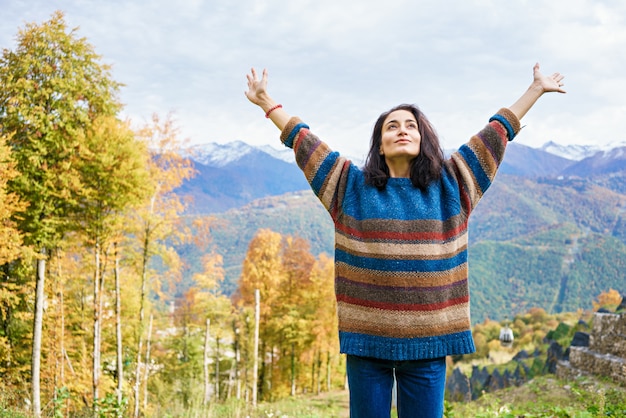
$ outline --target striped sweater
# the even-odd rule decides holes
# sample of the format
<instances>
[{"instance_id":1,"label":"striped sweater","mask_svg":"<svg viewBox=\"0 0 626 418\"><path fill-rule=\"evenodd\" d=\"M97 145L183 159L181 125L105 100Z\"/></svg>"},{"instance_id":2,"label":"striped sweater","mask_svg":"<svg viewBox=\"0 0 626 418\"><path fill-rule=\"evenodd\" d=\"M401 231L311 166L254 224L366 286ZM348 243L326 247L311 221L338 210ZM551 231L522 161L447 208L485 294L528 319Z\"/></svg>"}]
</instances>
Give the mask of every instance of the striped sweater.
<instances>
[{"instance_id":1,"label":"striped sweater","mask_svg":"<svg viewBox=\"0 0 626 418\"><path fill-rule=\"evenodd\" d=\"M332 217L335 227L335 286L339 325L340 351L347 354L393 360L414 360L472 353L475 349L471 333L468 278L468 217L493 180L508 143L520 129L519 119L509 110L504 108L491 118L488 125L444 162L441 179L431 183L425 192L413 186L409 178L389 178L384 191L366 184L364 174L357 166L330 149L298 118L292 117L281 134L281 142L294 149L296 160L314 191Z\"/></svg>"}]
</instances>

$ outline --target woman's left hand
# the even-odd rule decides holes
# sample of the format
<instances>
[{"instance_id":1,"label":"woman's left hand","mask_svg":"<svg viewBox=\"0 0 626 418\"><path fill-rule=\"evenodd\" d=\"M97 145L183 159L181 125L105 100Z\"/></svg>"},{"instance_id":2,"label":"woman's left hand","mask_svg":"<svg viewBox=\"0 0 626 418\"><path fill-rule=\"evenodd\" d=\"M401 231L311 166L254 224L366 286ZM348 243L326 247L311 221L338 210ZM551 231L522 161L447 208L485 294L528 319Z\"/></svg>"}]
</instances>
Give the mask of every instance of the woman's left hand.
<instances>
[{"instance_id":1,"label":"woman's left hand","mask_svg":"<svg viewBox=\"0 0 626 418\"><path fill-rule=\"evenodd\" d=\"M532 83L542 88L541 89L545 92L552 92L567 93L563 88L564 83L562 81L564 77L563 75L557 72L549 76L543 75L540 71L540 67L538 63L536 63L533 69L533 75L534 79Z\"/></svg>"}]
</instances>

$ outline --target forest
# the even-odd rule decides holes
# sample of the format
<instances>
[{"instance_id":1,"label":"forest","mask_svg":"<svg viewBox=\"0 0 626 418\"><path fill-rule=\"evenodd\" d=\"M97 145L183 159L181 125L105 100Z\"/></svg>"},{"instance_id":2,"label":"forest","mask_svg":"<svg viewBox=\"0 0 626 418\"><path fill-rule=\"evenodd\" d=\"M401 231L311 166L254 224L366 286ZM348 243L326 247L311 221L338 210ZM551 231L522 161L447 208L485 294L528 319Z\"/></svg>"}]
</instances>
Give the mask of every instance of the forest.
<instances>
[{"instance_id":1,"label":"forest","mask_svg":"<svg viewBox=\"0 0 626 418\"><path fill-rule=\"evenodd\" d=\"M251 240L237 292L229 299L218 290L224 276L221 257L210 249L212 216L185 217L186 202L173 191L195 173L191 160L182 156L183 145L172 117L155 115L144 127L132 129L130 121L120 119L119 84L111 78L109 69L86 40L67 27L61 11L42 24L28 24L18 32L16 50L4 49L0 61L0 290L0 409L11 407L39 416L154 416L164 411L183 410L195 403L206 404L231 397L256 402L304 391L318 392L343 383L335 329L332 261L327 257L313 257L306 241L263 229ZM193 274L191 285L178 286L189 264L173 248L188 243L204 250L201 260L202 269ZM261 352L260 362L253 352Z\"/></svg>"},{"instance_id":2,"label":"forest","mask_svg":"<svg viewBox=\"0 0 626 418\"><path fill-rule=\"evenodd\" d=\"M175 193L182 183L196 174L192 162L183 151L185 146L172 115L156 116L139 129L120 117L123 106L118 97L121 84L112 79L110 69L87 41L65 25L63 13L57 12L47 22L28 24L17 33L15 50L4 49L0 58L0 272L0 410L22 411L29 416L179 416L189 409L200 409L233 399L253 405L301 394L317 394L345 388L345 360L338 354L332 258L313 250L307 238L260 228L244 244L246 249L237 282L230 285L228 297L221 291L225 275L223 257L214 249L213 234L220 221L215 216L186 215L187 200ZM557 321L542 310L531 310L530 317L543 319L538 333L521 333L521 344L538 344ZM498 325L487 319L477 329L478 357L488 357ZM485 257L493 257L493 244L487 243L480 249ZM594 241L593 251L607 251L614 242L606 242L606 249ZM179 250L191 246L198 251L191 254ZM516 268L500 260L508 271ZM555 231L567 239L568 231Z\"/></svg>"}]
</instances>

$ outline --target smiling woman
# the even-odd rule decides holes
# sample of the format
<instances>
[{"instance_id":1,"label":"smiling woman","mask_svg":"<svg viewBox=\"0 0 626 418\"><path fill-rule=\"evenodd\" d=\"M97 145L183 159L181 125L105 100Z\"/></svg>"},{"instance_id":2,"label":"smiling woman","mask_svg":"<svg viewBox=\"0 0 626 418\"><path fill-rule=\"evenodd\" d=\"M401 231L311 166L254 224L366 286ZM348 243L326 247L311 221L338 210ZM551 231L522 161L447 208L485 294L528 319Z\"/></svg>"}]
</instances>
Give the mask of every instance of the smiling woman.
<instances>
[{"instance_id":1,"label":"smiling woman","mask_svg":"<svg viewBox=\"0 0 626 418\"><path fill-rule=\"evenodd\" d=\"M468 277L468 217L491 184L503 157L507 145L520 131L520 120L544 92L562 92L562 75L543 76L537 63L533 70L533 81L527 91L509 108L503 108L490 118L488 124L447 160L445 161L436 133L419 108L409 105L400 105L380 115L372 133L369 155L363 170L331 150L298 117L292 117L267 94L267 70L259 80L254 68L248 76L247 99L260 107L281 131L280 140L287 146L293 148L297 162L315 193L328 211L335 225L335 287L339 324L340 351L347 354L347 373L350 390L351 417L390 417L393 381L397 383L398 417L442 417L446 369L445 356L473 353L475 349L471 331Z\"/></svg>"},{"instance_id":2,"label":"smiling woman","mask_svg":"<svg viewBox=\"0 0 626 418\"><path fill-rule=\"evenodd\" d=\"M503 158L506 146L520 130L520 120L545 92L564 92L560 73L544 77L537 64L533 69L533 81L525 93L510 107L500 109L480 132L445 161L434 129L419 109L410 105L400 105L380 115L375 125L365 168L361 170L320 141L299 118L291 116L267 94L267 70L259 80L254 68L248 76L247 99L260 107L281 131L281 142L294 149L296 159L315 193L328 211L335 224L335 286L339 323L340 350L347 355L347 369L352 417L389 417L393 383L397 381L398 417L442 417L446 356L475 352L470 323L467 252L468 240L468 218L490 185Z\"/></svg>"},{"instance_id":3,"label":"smiling woman","mask_svg":"<svg viewBox=\"0 0 626 418\"><path fill-rule=\"evenodd\" d=\"M374 126L369 152L365 163L364 172L367 183L373 185L379 189L384 189L389 177L405 177L410 178L413 185L421 189L425 189L431 181L439 179L444 157L437 134L429 121L421 110L414 105L402 104L380 115Z\"/></svg>"}]
</instances>

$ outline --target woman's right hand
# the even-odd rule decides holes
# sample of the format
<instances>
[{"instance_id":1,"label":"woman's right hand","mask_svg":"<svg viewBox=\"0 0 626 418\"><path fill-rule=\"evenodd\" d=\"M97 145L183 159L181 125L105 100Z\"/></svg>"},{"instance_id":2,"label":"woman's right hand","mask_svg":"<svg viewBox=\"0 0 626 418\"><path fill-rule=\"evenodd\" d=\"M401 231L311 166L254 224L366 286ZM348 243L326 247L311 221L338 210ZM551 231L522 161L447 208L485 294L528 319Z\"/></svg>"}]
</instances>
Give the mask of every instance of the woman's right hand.
<instances>
[{"instance_id":1,"label":"woman's right hand","mask_svg":"<svg viewBox=\"0 0 626 418\"><path fill-rule=\"evenodd\" d=\"M267 92L267 85L268 79L267 70L264 68L261 79L258 78L256 71L253 67L250 73L246 75L248 83L248 89L245 94L249 101L261 108L265 114L275 125L281 131L285 128L291 117L284 109L271 98Z\"/></svg>"},{"instance_id":2,"label":"woman's right hand","mask_svg":"<svg viewBox=\"0 0 626 418\"><path fill-rule=\"evenodd\" d=\"M256 71L253 67L250 73L246 75L248 83L248 89L245 94L249 101L263 108L269 104L271 100L267 92L267 80L268 82L267 70L264 68L261 79L258 78Z\"/></svg>"}]
</instances>

